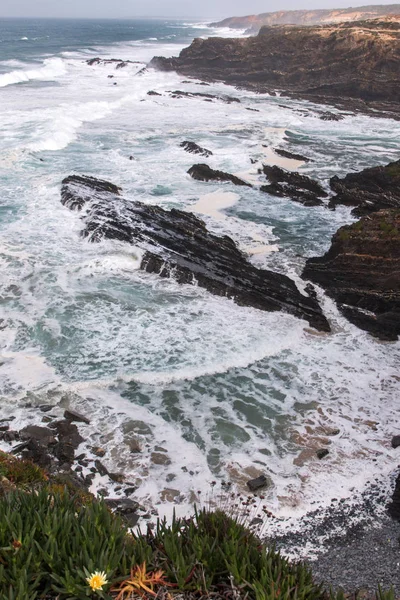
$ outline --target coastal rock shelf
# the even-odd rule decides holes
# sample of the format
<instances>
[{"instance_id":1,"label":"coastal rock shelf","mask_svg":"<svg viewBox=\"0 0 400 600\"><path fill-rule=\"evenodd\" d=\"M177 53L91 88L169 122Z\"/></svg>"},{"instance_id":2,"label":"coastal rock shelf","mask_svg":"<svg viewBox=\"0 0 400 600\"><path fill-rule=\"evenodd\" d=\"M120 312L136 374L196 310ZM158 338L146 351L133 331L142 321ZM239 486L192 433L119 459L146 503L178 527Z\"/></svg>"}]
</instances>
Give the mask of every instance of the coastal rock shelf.
<instances>
[{"instance_id":1,"label":"coastal rock shelf","mask_svg":"<svg viewBox=\"0 0 400 600\"><path fill-rule=\"evenodd\" d=\"M280 90L289 95L330 103L344 105L346 109L367 111L373 108L399 115L400 91L399 78L400 46L400 23L397 17L382 17L378 19L310 27L289 26L263 27L257 36L238 39L218 38L196 39L175 58L154 57L149 66L162 70L175 70L182 75L195 77L208 81L221 81L261 92L272 92Z\"/></svg>"},{"instance_id":2,"label":"coastal rock shelf","mask_svg":"<svg viewBox=\"0 0 400 600\"><path fill-rule=\"evenodd\" d=\"M184 284L196 284L214 294L231 298L238 304L268 311L283 311L307 321L312 326L321 331L330 331L330 326L315 298L301 294L292 280L284 275L270 271L258 269L248 262L231 238L227 236L220 237L210 233L202 220L190 213L174 209L167 211L162 208L124 199L120 194L121 189L111 183L88 177L72 175L62 181L61 202L70 209L81 210L85 226L82 235L98 242L101 238L115 239L132 244L144 251L140 266L142 270L164 277L173 276L177 282Z\"/></svg>"},{"instance_id":3,"label":"coastal rock shelf","mask_svg":"<svg viewBox=\"0 0 400 600\"><path fill-rule=\"evenodd\" d=\"M363 216L382 209L395 208L400 209L400 160L387 165L368 168L360 172L347 174L344 178L332 177L330 181L330 188L338 194L330 200L329 207L333 208L340 204L348 206L356 206L351 213L356 216Z\"/></svg>"},{"instance_id":4,"label":"coastal rock shelf","mask_svg":"<svg viewBox=\"0 0 400 600\"><path fill-rule=\"evenodd\" d=\"M377 211L351 225L340 228L333 237L331 248L324 256L309 259L304 270L303 277L321 285L329 295L335 299L344 315L354 324L381 339L395 341L400 333L400 209Z\"/></svg>"}]
</instances>

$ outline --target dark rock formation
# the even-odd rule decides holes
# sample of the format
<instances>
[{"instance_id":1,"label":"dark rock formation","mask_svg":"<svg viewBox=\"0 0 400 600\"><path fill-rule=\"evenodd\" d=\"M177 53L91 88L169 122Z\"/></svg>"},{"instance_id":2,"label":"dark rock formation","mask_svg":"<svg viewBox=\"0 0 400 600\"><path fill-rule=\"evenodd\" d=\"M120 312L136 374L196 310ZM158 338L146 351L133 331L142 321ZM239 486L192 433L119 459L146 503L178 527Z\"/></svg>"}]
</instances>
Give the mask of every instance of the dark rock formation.
<instances>
[{"instance_id":1,"label":"dark rock formation","mask_svg":"<svg viewBox=\"0 0 400 600\"><path fill-rule=\"evenodd\" d=\"M302 155L290 152L286 150L278 148L274 148L274 152L283 157L295 160L306 162L311 162L311 159L307 158Z\"/></svg>"},{"instance_id":2,"label":"dark rock formation","mask_svg":"<svg viewBox=\"0 0 400 600\"><path fill-rule=\"evenodd\" d=\"M332 177L330 181L330 187L338 194L330 200L329 206L333 208L338 204L342 204L348 206L355 206L352 212L355 216L362 216L382 209L391 208L400 208L400 160L384 166L380 166L365 169L360 172L347 174L342 180L336 176Z\"/></svg>"},{"instance_id":3,"label":"dark rock formation","mask_svg":"<svg viewBox=\"0 0 400 600\"><path fill-rule=\"evenodd\" d=\"M235 29L239 29L248 28L251 32L256 32L263 26L286 25L290 24L305 25L314 25L330 23L337 23L343 21L355 21L369 19L385 15L400 15L400 4L386 5L370 5L353 8L302 10L278 11L239 17L230 17L218 22L211 23L211 26L218 27L227 27Z\"/></svg>"},{"instance_id":4,"label":"dark rock formation","mask_svg":"<svg viewBox=\"0 0 400 600\"><path fill-rule=\"evenodd\" d=\"M167 211L157 206L146 205L139 202L126 200L119 195L119 188L107 182L97 180L90 177L70 176L63 180L61 195L62 203L72 209L82 209L85 204L83 235L95 242L104 238L121 240L141 248L144 252L141 262L141 269L165 277L174 276L177 282L188 284L196 283L214 294L231 298L239 305L256 307L261 310L276 311L282 310L300 318L306 319L312 326L323 331L329 331L330 327L316 300L301 294L292 280L283 275L269 271L258 269L249 263L229 236L220 237L210 233L203 222L192 214L174 209Z\"/></svg>"},{"instance_id":5,"label":"dark rock formation","mask_svg":"<svg viewBox=\"0 0 400 600\"><path fill-rule=\"evenodd\" d=\"M267 486L271 485L271 480L264 475L260 475L260 476L254 479L247 481L247 485L250 491L254 492L260 489L266 488Z\"/></svg>"},{"instance_id":6,"label":"dark rock formation","mask_svg":"<svg viewBox=\"0 0 400 600\"><path fill-rule=\"evenodd\" d=\"M208 157L214 154L211 151L204 148L191 141L185 141L180 144L180 148L181 147L188 152L194 154L198 154L207 157Z\"/></svg>"},{"instance_id":7,"label":"dark rock formation","mask_svg":"<svg viewBox=\"0 0 400 600\"><path fill-rule=\"evenodd\" d=\"M220 95L202 93L196 92L189 92L178 90L169 92L172 98L180 98L184 97L191 98L202 98L206 100L219 100L227 104L236 103L240 103L240 99L230 96L226 95L218 96Z\"/></svg>"},{"instance_id":8,"label":"dark rock formation","mask_svg":"<svg viewBox=\"0 0 400 600\"><path fill-rule=\"evenodd\" d=\"M394 435L391 441L391 447L395 449L400 446L400 435L396 435L395 437Z\"/></svg>"},{"instance_id":9,"label":"dark rock formation","mask_svg":"<svg viewBox=\"0 0 400 600\"><path fill-rule=\"evenodd\" d=\"M270 183L267 185L261 186L260 190L267 193L280 197L287 197L306 206L318 206L323 204L321 198L327 197L327 194L317 181L295 172L287 171L276 166L269 166L263 165L263 171Z\"/></svg>"},{"instance_id":10,"label":"dark rock formation","mask_svg":"<svg viewBox=\"0 0 400 600\"><path fill-rule=\"evenodd\" d=\"M118 69L126 67L129 64L143 64L142 62L136 61L117 59L103 59L99 57L96 57L85 61L90 66L95 66L101 64L108 64L115 65L115 68Z\"/></svg>"},{"instance_id":11,"label":"dark rock formation","mask_svg":"<svg viewBox=\"0 0 400 600\"><path fill-rule=\"evenodd\" d=\"M388 507L388 511L390 516L395 520L400 521L400 472L396 479L395 488L393 493L391 502Z\"/></svg>"},{"instance_id":12,"label":"dark rock formation","mask_svg":"<svg viewBox=\"0 0 400 600\"><path fill-rule=\"evenodd\" d=\"M234 184L239 186L243 186L252 187L250 184L239 178L231 174L210 168L207 164L195 164L188 170L188 174L195 179L201 181L223 181L230 182Z\"/></svg>"},{"instance_id":13,"label":"dark rock formation","mask_svg":"<svg viewBox=\"0 0 400 600\"><path fill-rule=\"evenodd\" d=\"M163 95L153 90L151 90L147 92L147 95L152 96L161 96Z\"/></svg>"},{"instance_id":14,"label":"dark rock formation","mask_svg":"<svg viewBox=\"0 0 400 600\"><path fill-rule=\"evenodd\" d=\"M346 108L366 111L372 107L384 111L390 111L394 114L399 113L400 93L399 77L400 47L400 21L385 19L325 26L305 27L288 26L262 28L256 37L228 39L224 38L195 39L189 47L182 50L178 58L154 57L149 66L163 70L175 70L184 75L197 77L209 81L221 81L262 92L280 90L289 95L310 99L327 104L336 104L338 99L345 102Z\"/></svg>"},{"instance_id":15,"label":"dark rock formation","mask_svg":"<svg viewBox=\"0 0 400 600\"><path fill-rule=\"evenodd\" d=\"M355 224L340 228L333 237L331 248L323 257L310 258L307 262L302 276L322 286L328 295L335 299L344 315L354 324L381 339L388 340L396 340L400 330L400 209L379 211L363 218Z\"/></svg>"}]
</instances>

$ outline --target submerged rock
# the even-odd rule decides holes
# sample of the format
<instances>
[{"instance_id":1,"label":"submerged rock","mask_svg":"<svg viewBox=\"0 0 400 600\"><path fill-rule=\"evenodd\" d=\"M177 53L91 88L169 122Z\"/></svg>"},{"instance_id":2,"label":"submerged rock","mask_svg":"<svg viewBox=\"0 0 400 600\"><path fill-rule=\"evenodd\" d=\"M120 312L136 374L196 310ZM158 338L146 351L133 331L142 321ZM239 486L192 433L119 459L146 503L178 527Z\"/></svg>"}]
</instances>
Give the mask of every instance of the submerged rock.
<instances>
[{"instance_id":1,"label":"submerged rock","mask_svg":"<svg viewBox=\"0 0 400 600\"><path fill-rule=\"evenodd\" d=\"M330 181L330 185L332 189L337 195L330 200L329 206L332 208L339 204L355 207L351 213L356 216L363 216L382 209L391 208L400 208L400 160L387 165L368 168L360 172L347 174L344 178L332 177Z\"/></svg>"},{"instance_id":2,"label":"submerged rock","mask_svg":"<svg viewBox=\"0 0 400 600\"><path fill-rule=\"evenodd\" d=\"M184 148L185 151L189 152L189 153L202 155L206 157L213 155L211 151L204 148L191 141L185 141L180 144L180 147Z\"/></svg>"},{"instance_id":3,"label":"submerged rock","mask_svg":"<svg viewBox=\"0 0 400 600\"><path fill-rule=\"evenodd\" d=\"M195 179L201 181L223 181L230 182L234 184L239 186L243 186L252 187L251 184L239 178L234 175L217 170L213 169L206 164L195 164L188 170L188 174Z\"/></svg>"},{"instance_id":4,"label":"submerged rock","mask_svg":"<svg viewBox=\"0 0 400 600\"><path fill-rule=\"evenodd\" d=\"M381 339L395 341L400 333L400 209L380 211L372 214L351 225L340 228L333 237L331 247L324 256L308 259L303 273L303 277L321 285L329 295L335 299L342 313L354 324Z\"/></svg>"},{"instance_id":5,"label":"submerged rock","mask_svg":"<svg viewBox=\"0 0 400 600\"><path fill-rule=\"evenodd\" d=\"M307 158L302 155L290 152L286 150L278 148L274 148L274 152L283 157L286 158L299 161L306 162L311 162L311 159Z\"/></svg>"},{"instance_id":6,"label":"submerged rock","mask_svg":"<svg viewBox=\"0 0 400 600\"><path fill-rule=\"evenodd\" d=\"M330 331L329 325L318 303L314 298L301 294L292 280L284 275L270 271L258 269L249 262L229 236L220 237L208 232L204 222L191 213L173 209L168 211L158 206L146 205L140 202L127 200L119 196L120 188L108 182L74 175L63 180L61 194L62 203L72 209L85 209L83 216L85 226L82 235L95 242L104 238L115 239L135 245L143 251L140 268L163 277L174 277L178 283L198 285L216 295L231 298L238 304L268 311L283 311L308 321L311 326L323 331Z\"/></svg>"},{"instance_id":7,"label":"submerged rock","mask_svg":"<svg viewBox=\"0 0 400 600\"><path fill-rule=\"evenodd\" d=\"M323 204L322 199L328 196L327 194L318 182L308 177L295 172L291 172L283 169L277 166L271 166L263 165L263 172L269 180L269 184L261 186L260 190L275 196L282 197L287 197L306 206L318 206Z\"/></svg>"}]
</instances>

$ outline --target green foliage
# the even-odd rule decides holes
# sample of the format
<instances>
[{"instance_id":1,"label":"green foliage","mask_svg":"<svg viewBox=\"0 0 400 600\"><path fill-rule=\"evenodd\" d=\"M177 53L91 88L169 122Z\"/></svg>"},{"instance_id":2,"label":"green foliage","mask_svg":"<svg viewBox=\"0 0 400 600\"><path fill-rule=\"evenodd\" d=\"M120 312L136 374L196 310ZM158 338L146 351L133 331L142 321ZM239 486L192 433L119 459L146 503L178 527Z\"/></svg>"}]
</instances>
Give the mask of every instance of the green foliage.
<instances>
[{"instance_id":1,"label":"green foliage","mask_svg":"<svg viewBox=\"0 0 400 600\"><path fill-rule=\"evenodd\" d=\"M180 590L190 590L206 594L211 588L233 585L246 591L250 597L257 600L304 599L311 600L322 598L321 587L314 584L310 570L302 564L292 564L272 548L266 549L257 537L235 519L218 510L214 512L203 510L196 513L193 519L179 520L174 517L171 526L164 521L159 522L155 531L149 531L145 536L139 535L135 537L142 558L147 553L147 562L154 568L161 568L165 571L167 579L176 584ZM148 553L147 547L152 548L152 554Z\"/></svg>"},{"instance_id":2,"label":"green foliage","mask_svg":"<svg viewBox=\"0 0 400 600\"><path fill-rule=\"evenodd\" d=\"M171 594L188 592L188 597L208 595L246 598L255 600L345 600L342 592L326 594L322 587L314 583L310 569L301 563L291 563L272 547L268 548L237 518L227 515L223 510L209 511L199 509L191 519L179 519L174 516L171 525L161 519L154 530L149 527L146 533L130 534L119 517L111 513L102 500L85 503L70 490L53 484L44 486L35 491L10 490L0 500L0 600L37 600L41 599L80 600L99 598L109 600L116 597L110 589L125 589L130 572L132 579L141 575L142 581L168 586ZM86 579L96 571L104 572L107 581L100 589L92 590ZM380 588L376 600L395 600L394 590L383 592Z\"/></svg>"},{"instance_id":3,"label":"green foliage","mask_svg":"<svg viewBox=\"0 0 400 600\"><path fill-rule=\"evenodd\" d=\"M92 593L86 582L85 571L104 570L111 579L129 572L131 564L133 538L128 535L119 518L111 514L106 505L101 502L94 502L90 505L77 508L75 498L66 493L51 492L43 487L38 493L12 492L0 500L0 600L33 600L36 596L58 592L62 598L89 598ZM104 593L97 592L95 597L111 598Z\"/></svg>"},{"instance_id":4,"label":"green foliage","mask_svg":"<svg viewBox=\"0 0 400 600\"><path fill-rule=\"evenodd\" d=\"M399 236L399 232L397 228L392 224L387 222L387 221L382 220L379 225L380 226L380 230L386 235L390 237L395 237Z\"/></svg>"},{"instance_id":5,"label":"green foliage","mask_svg":"<svg viewBox=\"0 0 400 600\"><path fill-rule=\"evenodd\" d=\"M0 451L0 476L5 477L12 483L22 487L22 486L45 482L47 478L43 470L32 462L28 460L24 460L18 459L9 454Z\"/></svg>"}]
</instances>

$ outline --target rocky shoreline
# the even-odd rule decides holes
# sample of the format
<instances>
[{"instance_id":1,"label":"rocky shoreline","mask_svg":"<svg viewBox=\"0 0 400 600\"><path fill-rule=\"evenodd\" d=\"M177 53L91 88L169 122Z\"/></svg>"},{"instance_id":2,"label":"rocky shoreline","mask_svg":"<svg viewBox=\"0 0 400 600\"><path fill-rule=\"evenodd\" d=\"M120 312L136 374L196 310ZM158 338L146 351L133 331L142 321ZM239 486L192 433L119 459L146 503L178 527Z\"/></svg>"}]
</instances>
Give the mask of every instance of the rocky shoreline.
<instances>
[{"instance_id":1,"label":"rocky shoreline","mask_svg":"<svg viewBox=\"0 0 400 600\"><path fill-rule=\"evenodd\" d=\"M219 81L261 93L281 94L376 116L400 119L400 106L398 66L400 58L400 17L387 17L358 22L309 27L289 26L263 27L257 36L240 39L218 38L196 39L175 58L154 57L148 66L165 71L174 70L183 75L207 81Z\"/></svg>"}]
</instances>

